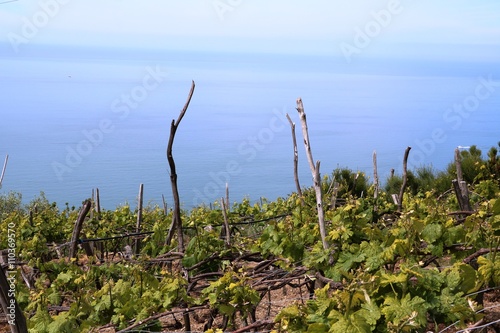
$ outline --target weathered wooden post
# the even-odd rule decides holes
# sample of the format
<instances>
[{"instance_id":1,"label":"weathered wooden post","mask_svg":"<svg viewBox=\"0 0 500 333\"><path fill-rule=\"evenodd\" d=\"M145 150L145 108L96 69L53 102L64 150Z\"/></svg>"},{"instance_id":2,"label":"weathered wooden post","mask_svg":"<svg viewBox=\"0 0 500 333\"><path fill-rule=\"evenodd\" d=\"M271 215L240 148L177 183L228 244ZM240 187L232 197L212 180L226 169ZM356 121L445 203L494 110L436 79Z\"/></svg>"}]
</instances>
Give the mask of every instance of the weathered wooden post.
<instances>
[{"instance_id":1,"label":"weathered wooden post","mask_svg":"<svg viewBox=\"0 0 500 333\"><path fill-rule=\"evenodd\" d=\"M398 212L401 212L403 207L403 199L404 193L407 183L407 162L409 154L411 148L412 147L408 146L405 151L403 162L403 172L402 183L398 198Z\"/></svg>"},{"instance_id":2,"label":"weathered wooden post","mask_svg":"<svg viewBox=\"0 0 500 333\"><path fill-rule=\"evenodd\" d=\"M318 216L318 220L320 232L323 247L326 251L329 246L326 239L326 231L324 217L324 213L322 199L320 170L320 160L316 161L316 165L314 162L311 150L308 132L306 116L301 98L297 98L297 110L299 114L301 122L303 135L304 139L304 143L308 160L312 174L313 178L313 186L315 191L316 197L316 204Z\"/></svg>"},{"instance_id":3,"label":"weathered wooden post","mask_svg":"<svg viewBox=\"0 0 500 333\"><path fill-rule=\"evenodd\" d=\"M8 159L9 155L6 155L4 163L1 174L0 175L0 189L1 187L2 183L5 173L8 161Z\"/></svg>"},{"instance_id":4,"label":"weathered wooden post","mask_svg":"<svg viewBox=\"0 0 500 333\"><path fill-rule=\"evenodd\" d=\"M172 153L173 144L176 131L181 121L187 110L195 88L195 83L193 80L192 83L191 88L186 102L177 120L172 120L170 134L167 149L167 157L170 169L170 177L172 188L174 204L174 207L172 223L173 225L169 232L166 242L167 244L171 244L171 239L173 235L173 230L176 229L178 238L178 252L184 252L182 225L180 210L180 200L178 190L176 168Z\"/></svg>"},{"instance_id":5,"label":"weathered wooden post","mask_svg":"<svg viewBox=\"0 0 500 333\"><path fill-rule=\"evenodd\" d=\"M221 208L223 216L224 227L224 231L223 234L225 237L225 244L227 248L229 248L231 244L230 234L230 230L228 218L228 206L224 198L221 198Z\"/></svg>"},{"instance_id":6,"label":"weathered wooden post","mask_svg":"<svg viewBox=\"0 0 500 333\"><path fill-rule=\"evenodd\" d=\"M453 188L455 193L461 210L468 212L473 211L470 205L469 194L467 184L463 179L463 175L461 163L461 155L458 147L455 150L455 162L457 177L458 178L452 181Z\"/></svg>"},{"instance_id":7,"label":"weathered wooden post","mask_svg":"<svg viewBox=\"0 0 500 333\"><path fill-rule=\"evenodd\" d=\"M90 210L91 206L91 202L92 201L89 200L85 201L80 211L73 230L70 246L70 250L69 257L72 258L76 258L77 249L78 245L78 239L86 216Z\"/></svg>"},{"instance_id":8,"label":"weathered wooden post","mask_svg":"<svg viewBox=\"0 0 500 333\"><path fill-rule=\"evenodd\" d=\"M143 212L143 193L144 187L142 183L140 185L138 199L138 209L136 225L136 233L139 233L141 229L142 218ZM140 251L140 238L136 237L134 242L134 246L135 254L138 255Z\"/></svg>"},{"instance_id":9,"label":"weathered wooden post","mask_svg":"<svg viewBox=\"0 0 500 333\"><path fill-rule=\"evenodd\" d=\"M377 203L379 188L379 182L377 166L377 154L375 150L373 153L373 166L374 172L373 170L374 176L374 201L375 199L374 207L374 211L377 211Z\"/></svg>"}]
</instances>

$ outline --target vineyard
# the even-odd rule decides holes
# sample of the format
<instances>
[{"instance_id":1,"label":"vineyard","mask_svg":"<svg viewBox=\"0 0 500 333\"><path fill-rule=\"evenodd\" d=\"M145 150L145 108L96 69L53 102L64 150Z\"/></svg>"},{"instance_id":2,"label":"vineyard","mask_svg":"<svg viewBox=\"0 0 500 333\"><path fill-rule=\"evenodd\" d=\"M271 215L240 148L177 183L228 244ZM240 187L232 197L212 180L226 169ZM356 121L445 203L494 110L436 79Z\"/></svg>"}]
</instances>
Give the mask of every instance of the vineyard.
<instances>
[{"instance_id":1,"label":"vineyard","mask_svg":"<svg viewBox=\"0 0 500 333\"><path fill-rule=\"evenodd\" d=\"M319 178L319 163L311 163L314 187L298 187L297 192L270 202L264 198L253 204L249 199L231 203L228 195L217 202L185 211L176 207L142 206L141 199L136 208L127 205L111 210L100 209L98 194L84 201L81 206L60 208L42 195L27 205L21 204L21 194L11 193L0 196L2 267L2 290L3 326L6 331L43 333L78 332L391 332L500 332L500 159L494 146L485 160L475 146L467 151L457 152L456 159L447 170L440 172L424 167L414 171L406 170L407 150L403 159L403 175L393 174L381 188L374 168L374 181L370 182L367 175L346 169L338 169ZM173 134L183 115L172 123ZM174 167L170 178L177 177Z\"/></svg>"}]
</instances>

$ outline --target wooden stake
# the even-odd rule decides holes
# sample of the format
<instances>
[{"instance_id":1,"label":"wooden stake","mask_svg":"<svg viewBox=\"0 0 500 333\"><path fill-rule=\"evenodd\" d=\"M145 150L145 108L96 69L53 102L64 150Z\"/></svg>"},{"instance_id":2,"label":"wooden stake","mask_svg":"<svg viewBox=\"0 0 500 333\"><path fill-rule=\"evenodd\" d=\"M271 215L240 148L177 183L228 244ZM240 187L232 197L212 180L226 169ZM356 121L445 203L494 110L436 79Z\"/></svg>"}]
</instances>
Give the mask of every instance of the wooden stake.
<instances>
[{"instance_id":1,"label":"wooden stake","mask_svg":"<svg viewBox=\"0 0 500 333\"><path fill-rule=\"evenodd\" d=\"M177 176L175 164L172 153L172 149L176 131L179 125L187 110L193 94L195 87L195 83L193 80L192 83L191 88L186 102L177 120L172 120L170 134L168 143L167 148L167 157L170 169L170 177L172 188L173 198L174 202L173 221L174 226L177 231L178 241L178 252L184 252L182 225L180 210L180 200L178 190L177 180ZM167 237L166 243L169 245L171 242L172 235L170 233Z\"/></svg>"},{"instance_id":2,"label":"wooden stake","mask_svg":"<svg viewBox=\"0 0 500 333\"><path fill-rule=\"evenodd\" d=\"M8 159L9 155L7 154L5 158L4 164L2 169L2 173L0 175L0 189L2 184L2 183L5 173L8 161Z\"/></svg>"},{"instance_id":3,"label":"wooden stake","mask_svg":"<svg viewBox=\"0 0 500 333\"><path fill-rule=\"evenodd\" d=\"M294 153L294 179L297 191L297 193L301 201L302 206L305 206L305 203L303 195L299 181L298 172L298 151L296 139L295 128L295 124L287 113L286 116L291 126L292 138Z\"/></svg>"},{"instance_id":4,"label":"wooden stake","mask_svg":"<svg viewBox=\"0 0 500 333\"><path fill-rule=\"evenodd\" d=\"M374 178L374 198L375 202L374 207L374 211L377 211L377 203L379 187L379 182L377 166L377 154L375 150L373 153L373 158Z\"/></svg>"},{"instance_id":5,"label":"wooden stake","mask_svg":"<svg viewBox=\"0 0 500 333\"><path fill-rule=\"evenodd\" d=\"M221 205L224 222L224 226L225 230L224 234L225 236L225 243L228 248L230 247L230 242L231 244L230 237L230 231L228 218L227 213L227 206L224 200L224 198L221 198Z\"/></svg>"},{"instance_id":6,"label":"wooden stake","mask_svg":"<svg viewBox=\"0 0 500 333\"><path fill-rule=\"evenodd\" d=\"M402 183L400 191L398 198L398 212L402 212L402 206L404 191L406 187L407 183L407 162L409 154L411 148L412 147L408 146L405 151L403 162L403 174Z\"/></svg>"},{"instance_id":7,"label":"wooden stake","mask_svg":"<svg viewBox=\"0 0 500 333\"><path fill-rule=\"evenodd\" d=\"M326 239L326 231L324 219L324 213L322 201L321 183L320 172L320 161L316 161L316 165L314 162L311 150L308 132L306 116L301 98L297 98L297 110L299 114L301 122L304 141L304 143L309 164L312 174L314 191L315 189L317 207L319 228L323 247L326 251L329 247Z\"/></svg>"},{"instance_id":8,"label":"wooden stake","mask_svg":"<svg viewBox=\"0 0 500 333\"><path fill-rule=\"evenodd\" d=\"M331 181L333 181L333 191L331 199L331 206L334 211L336 209L338 193L339 188L340 184L336 181L335 182L335 178Z\"/></svg>"},{"instance_id":9,"label":"wooden stake","mask_svg":"<svg viewBox=\"0 0 500 333\"><path fill-rule=\"evenodd\" d=\"M167 204L164 196L162 193L162 199L164 214L167 215L168 215L167 206Z\"/></svg>"},{"instance_id":10,"label":"wooden stake","mask_svg":"<svg viewBox=\"0 0 500 333\"><path fill-rule=\"evenodd\" d=\"M96 190L92 189L91 196L91 200L92 204L89 217L92 221L93 218L93 216L95 209L95 191Z\"/></svg>"},{"instance_id":11,"label":"wooden stake","mask_svg":"<svg viewBox=\"0 0 500 333\"><path fill-rule=\"evenodd\" d=\"M100 201L100 197L99 190L97 187L95 190L95 209L98 216L98 220L100 217L101 210Z\"/></svg>"},{"instance_id":12,"label":"wooden stake","mask_svg":"<svg viewBox=\"0 0 500 333\"><path fill-rule=\"evenodd\" d=\"M457 175L457 180L459 183L463 180L463 176L461 164L461 156L459 148L456 148L455 151L455 163Z\"/></svg>"},{"instance_id":13,"label":"wooden stake","mask_svg":"<svg viewBox=\"0 0 500 333\"><path fill-rule=\"evenodd\" d=\"M72 258L76 258L77 249L79 236L86 216L90 210L91 208L91 200L86 200L81 208L78 217L75 223L74 229L72 235L70 246L70 250L69 257Z\"/></svg>"},{"instance_id":14,"label":"wooden stake","mask_svg":"<svg viewBox=\"0 0 500 333\"><path fill-rule=\"evenodd\" d=\"M467 183L464 181L459 181L455 179L456 180L452 180L452 182L453 188L457 198L461 211L469 212L473 211L470 205L468 188L467 187Z\"/></svg>"},{"instance_id":15,"label":"wooden stake","mask_svg":"<svg viewBox=\"0 0 500 333\"><path fill-rule=\"evenodd\" d=\"M226 193L225 191L226 197L226 205L225 203L228 213L230 209L229 193L229 190L228 183L226 183Z\"/></svg>"},{"instance_id":16,"label":"wooden stake","mask_svg":"<svg viewBox=\"0 0 500 333\"><path fill-rule=\"evenodd\" d=\"M139 233L141 229L142 218L143 212L143 190L144 188L142 182L140 185L138 199L138 209L136 227L136 232ZM134 244L135 250L135 254L138 255L140 251L140 239L136 237Z\"/></svg>"}]
</instances>

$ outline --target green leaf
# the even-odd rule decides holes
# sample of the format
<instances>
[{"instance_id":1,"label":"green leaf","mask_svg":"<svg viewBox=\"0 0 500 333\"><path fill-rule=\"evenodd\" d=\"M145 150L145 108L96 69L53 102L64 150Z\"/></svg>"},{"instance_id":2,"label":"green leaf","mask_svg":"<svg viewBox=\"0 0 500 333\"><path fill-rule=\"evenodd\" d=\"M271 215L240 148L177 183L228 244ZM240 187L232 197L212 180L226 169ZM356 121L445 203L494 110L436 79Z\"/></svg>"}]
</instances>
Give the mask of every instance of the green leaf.
<instances>
[{"instance_id":1,"label":"green leaf","mask_svg":"<svg viewBox=\"0 0 500 333\"><path fill-rule=\"evenodd\" d=\"M422 237L427 243L431 244L437 241L442 235L442 226L438 224L433 223L425 226L421 233Z\"/></svg>"},{"instance_id":2,"label":"green leaf","mask_svg":"<svg viewBox=\"0 0 500 333\"><path fill-rule=\"evenodd\" d=\"M495 215L500 215L500 199L496 199L494 204L493 205L492 210Z\"/></svg>"},{"instance_id":3,"label":"green leaf","mask_svg":"<svg viewBox=\"0 0 500 333\"><path fill-rule=\"evenodd\" d=\"M222 314L230 316L234 314L236 310L235 307L229 304L219 304L218 307L219 310Z\"/></svg>"},{"instance_id":4,"label":"green leaf","mask_svg":"<svg viewBox=\"0 0 500 333\"><path fill-rule=\"evenodd\" d=\"M53 290L47 297L47 301L48 300L50 304L55 305L59 305L61 302L61 297L59 293L59 292Z\"/></svg>"},{"instance_id":5,"label":"green leaf","mask_svg":"<svg viewBox=\"0 0 500 333\"><path fill-rule=\"evenodd\" d=\"M59 281L64 282L62 283L67 283L73 279L73 275L71 271L66 271L68 272L62 272L58 275L56 280Z\"/></svg>"},{"instance_id":6,"label":"green leaf","mask_svg":"<svg viewBox=\"0 0 500 333\"><path fill-rule=\"evenodd\" d=\"M385 316L387 321L392 323L392 324L402 328L417 329L422 327L427 324L426 313L425 300L417 296L411 298L410 294L406 294L402 299L398 299L395 297L388 297L384 302L381 311Z\"/></svg>"},{"instance_id":7,"label":"green leaf","mask_svg":"<svg viewBox=\"0 0 500 333\"><path fill-rule=\"evenodd\" d=\"M321 323L313 323L309 325L308 326L307 333L327 333L329 328L328 325Z\"/></svg>"}]
</instances>

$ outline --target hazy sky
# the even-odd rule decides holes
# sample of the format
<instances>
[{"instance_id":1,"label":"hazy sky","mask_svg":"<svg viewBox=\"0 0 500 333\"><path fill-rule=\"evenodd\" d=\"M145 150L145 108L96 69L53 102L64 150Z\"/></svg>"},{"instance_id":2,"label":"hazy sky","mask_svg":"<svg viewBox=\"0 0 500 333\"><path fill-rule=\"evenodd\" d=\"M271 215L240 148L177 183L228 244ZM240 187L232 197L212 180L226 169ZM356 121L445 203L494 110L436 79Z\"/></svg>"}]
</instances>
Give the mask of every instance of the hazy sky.
<instances>
[{"instance_id":1,"label":"hazy sky","mask_svg":"<svg viewBox=\"0 0 500 333\"><path fill-rule=\"evenodd\" d=\"M21 50L27 44L59 44L107 46L148 47L183 49L268 51L266 52L305 52L335 54L346 52L345 47L371 47L387 51L388 47L395 47L400 51L413 52L412 46L418 43L451 44L500 44L500 0L346 0L172 0L17 0L0 0L0 42L8 42ZM370 34L368 41L359 36L360 31Z\"/></svg>"}]
</instances>

